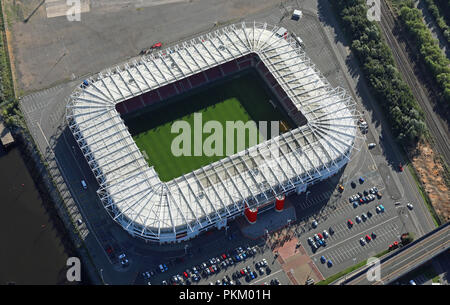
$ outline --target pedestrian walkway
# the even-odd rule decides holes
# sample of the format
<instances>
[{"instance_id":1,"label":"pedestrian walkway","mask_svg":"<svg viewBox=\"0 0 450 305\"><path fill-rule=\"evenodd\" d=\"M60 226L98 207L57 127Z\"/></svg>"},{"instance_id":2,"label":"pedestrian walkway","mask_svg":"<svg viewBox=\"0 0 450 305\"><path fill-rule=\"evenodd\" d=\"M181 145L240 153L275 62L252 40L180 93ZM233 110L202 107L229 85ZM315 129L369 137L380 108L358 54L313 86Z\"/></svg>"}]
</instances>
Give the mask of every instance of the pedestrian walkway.
<instances>
[{"instance_id":1,"label":"pedestrian walkway","mask_svg":"<svg viewBox=\"0 0 450 305\"><path fill-rule=\"evenodd\" d=\"M248 223L245 219L245 217L237 221L241 231L244 236L251 239L256 239L261 237L268 233L274 232L279 230L287 225L296 221L296 215L294 207L286 199L285 208L282 212L278 212L273 209L257 215L258 217L256 223L252 224Z\"/></svg>"}]
</instances>

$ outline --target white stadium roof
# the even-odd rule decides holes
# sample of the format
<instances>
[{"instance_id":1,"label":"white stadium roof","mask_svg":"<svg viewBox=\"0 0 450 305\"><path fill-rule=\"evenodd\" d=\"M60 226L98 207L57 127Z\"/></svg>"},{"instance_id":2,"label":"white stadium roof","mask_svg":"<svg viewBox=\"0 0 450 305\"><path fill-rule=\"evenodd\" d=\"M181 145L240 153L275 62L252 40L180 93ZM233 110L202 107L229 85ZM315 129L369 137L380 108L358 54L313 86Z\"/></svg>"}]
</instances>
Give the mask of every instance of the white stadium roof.
<instances>
[{"instance_id":1,"label":"white stadium roof","mask_svg":"<svg viewBox=\"0 0 450 305\"><path fill-rule=\"evenodd\" d=\"M229 217L242 214L245 202L251 207L259 206L273 200L274 196L291 191L297 187L334 174L348 162L357 136L356 112L354 102L342 88L333 88L314 66L296 41L289 36L280 37L276 33L279 27L256 23L243 23L228 26L142 58L105 72L89 80L89 85L78 88L71 96L67 108L67 119L71 130L75 137L100 185L98 193L103 203L113 218L131 234L149 240L164 242L173 241L181 234L187 238L197 235L200 231L224 221ZM162 182L154 168L149 166L133 139L115 107L116 104L248 54L256 54L273 76L295 106L308 119L306 124L260 144L167 182ZM283 152L276 158L267 158L274 146Z\"/></svg>"}]
</instances>

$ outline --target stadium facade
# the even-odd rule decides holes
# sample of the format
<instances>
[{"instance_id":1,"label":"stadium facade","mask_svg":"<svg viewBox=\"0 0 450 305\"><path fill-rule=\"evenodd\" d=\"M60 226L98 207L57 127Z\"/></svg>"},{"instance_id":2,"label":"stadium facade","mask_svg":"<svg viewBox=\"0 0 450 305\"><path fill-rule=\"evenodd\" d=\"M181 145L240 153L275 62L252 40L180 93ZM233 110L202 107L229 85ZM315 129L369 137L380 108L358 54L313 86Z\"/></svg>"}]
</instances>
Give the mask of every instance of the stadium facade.
<instances>
[{"instance_id":1,"label":"stadium facade","mask_svg":"<svg viewBox=\"0 0 450 305\"><path fill-rule=\"evenodd\" d=\"M187 240L211 228L224 228L229 220L244 214L250 222L257 221L257 213L274 207L282 211L284 197L294 192L301 193L310 185L334 175L349 161L358 136L356 104L343 88L333 88L310 61L295 37L280 31L279 27L255 22L230 25L103 72L85 81L69 98L66 117L69 126L100 186L97 192L104 206L114 220L133 236L149 241L165 243ZM256 69L273 91L288 114L300 126L271 139L167 182L162 182L153 167L149 166L120 116L206 84L249 67Z\"/></svg>"}]
</instances>

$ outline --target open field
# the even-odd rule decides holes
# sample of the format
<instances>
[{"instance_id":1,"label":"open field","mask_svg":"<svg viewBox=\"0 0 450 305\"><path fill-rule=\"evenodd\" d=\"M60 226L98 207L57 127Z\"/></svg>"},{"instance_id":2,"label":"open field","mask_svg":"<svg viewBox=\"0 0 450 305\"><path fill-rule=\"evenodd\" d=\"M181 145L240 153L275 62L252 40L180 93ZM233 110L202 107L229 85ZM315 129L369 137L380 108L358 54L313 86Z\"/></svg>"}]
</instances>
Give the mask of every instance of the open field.
<instances>
[{"instance_id":1,"label":"open field","mask_svg":"<svg viewBox=\"0 0 450 305\"><path fill-rule=\"evenodd\" d=\"M269 101L271 98L268 92L261 86L265 86L255 73L248 73L238 78L234 78L218 85L204 89L189 96L175 98L162 103L157 109L150 109L139 115L125 120L136 143L148 158L148 163L154 167L163 181L167 181L225 157L226 153L227 141L234 141L232 154L243 150L238 148L238 135L234 131L234 137L227 136L226 129L226 121L234 122L241 121L245 123L251 120L256 122L263 121L287 121L282 113L276 110ZM221 153L207 156L203 151L200 156L194 156L194 112L202 115L203 126L207 121L218 121L223 128L223 133L217 137L224 139L221 143L214 143L212 147L222 146ZM190 133L190 155L175 156L171 149L172 143L182 132L171 133L173 122L182 120L188 123L191 128ZM246 131L245 140L245 149L251 146L248 130ZM206 145L205 141L212 133L204 133L202 142ZM260 134L258 135L258 143L264 141Z\"/></svg>"}]
</instances>

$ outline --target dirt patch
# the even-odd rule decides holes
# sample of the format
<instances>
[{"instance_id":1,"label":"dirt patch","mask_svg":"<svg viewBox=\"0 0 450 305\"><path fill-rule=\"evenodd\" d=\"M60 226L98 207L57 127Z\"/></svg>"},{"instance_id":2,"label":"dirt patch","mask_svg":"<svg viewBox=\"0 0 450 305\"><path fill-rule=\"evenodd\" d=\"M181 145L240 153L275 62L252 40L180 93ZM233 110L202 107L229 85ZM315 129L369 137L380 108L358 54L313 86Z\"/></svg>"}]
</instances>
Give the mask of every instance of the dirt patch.
<instances>
[{"instance_id":1,"label":"dirt patch","mask_svg":"<svg viewBox=\"0 0 450 305\"><path fill-rule=\"evenodd\" d=\"M424 187L425 191L429 197L434 208L441 220L445 223L450 220L450 209L449 188L445 180L445 170L442 163L433 150L430 144L426 142L420 142L418 145L412 157L411 156L412 163L415 168Z\"/></svg>"}]
</instances>

